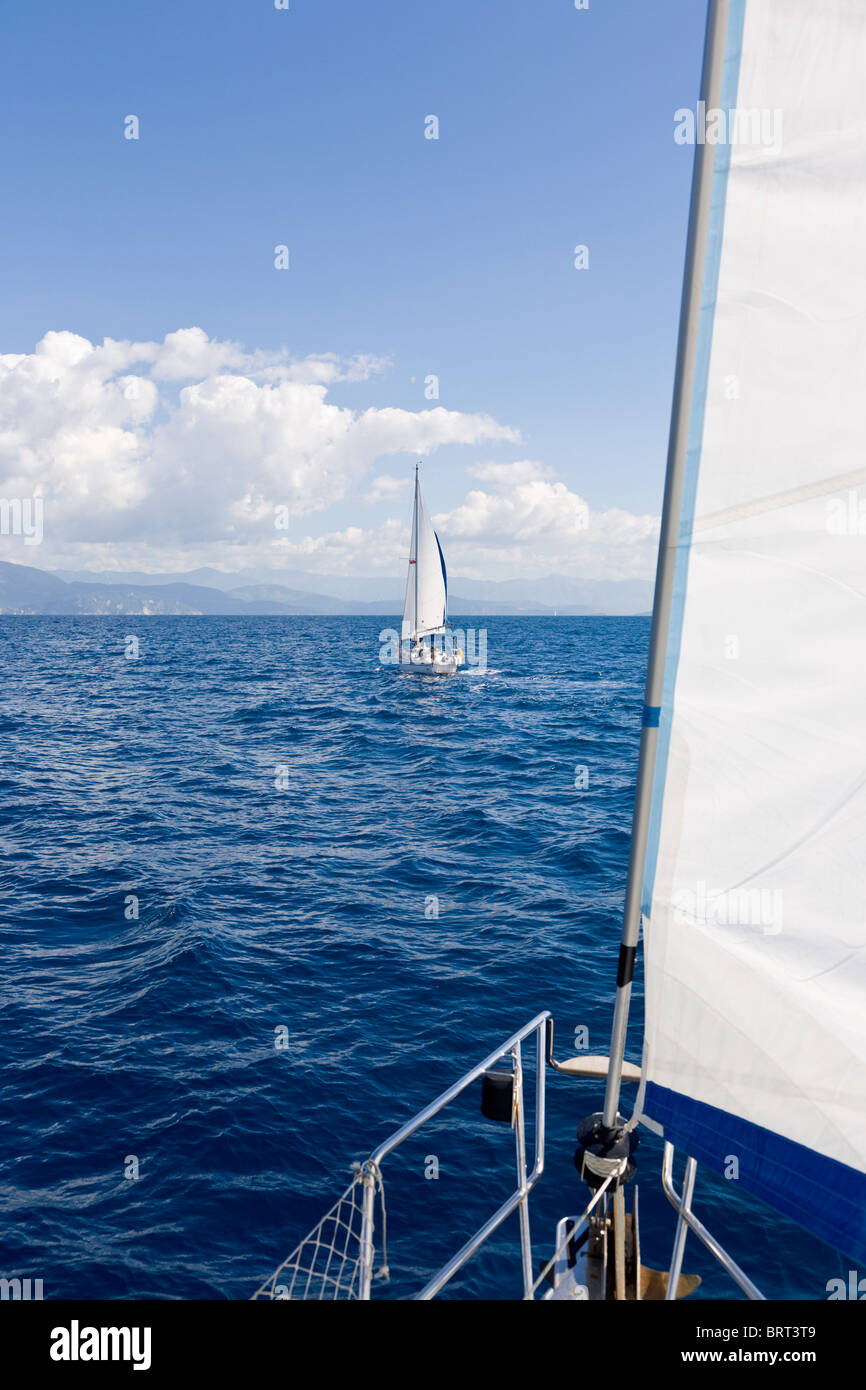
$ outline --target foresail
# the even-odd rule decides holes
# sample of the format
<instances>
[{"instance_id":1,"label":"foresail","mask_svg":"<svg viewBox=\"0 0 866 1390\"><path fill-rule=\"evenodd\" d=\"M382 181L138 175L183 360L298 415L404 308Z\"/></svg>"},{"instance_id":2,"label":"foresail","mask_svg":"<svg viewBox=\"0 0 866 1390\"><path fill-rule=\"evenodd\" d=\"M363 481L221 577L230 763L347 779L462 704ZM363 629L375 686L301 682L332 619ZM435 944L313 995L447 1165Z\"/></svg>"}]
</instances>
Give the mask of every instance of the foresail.
<instances>
[{"instance_id":1,"label":"foresail","mask_svg":"<svg viewBox=\"0 0 866 1390\"><path fill-rule=\"evenodd\" d=\"M722 107L758 137L717 146L670 630L659 729L643 893L646 993L643 1114L663 1127L666 1136L853 1258L866 1262L866 521L866 133L862 96L866 74L866 6L833 0L730 0Z\"/></svg>"},{"instance_id":2,"label":"foresail","mask_svg":"<svg viewBox=\"0 0 866 1390\"><path fill-rule=\"evenodd\" d=\"M419 486L417 491L416 520L414 524L405 602L402 634L404 638L424 635L442 630L446 615L446 581L445 566L438 538L426 510ZM414 573L417 564L417 581Z\"/></svg>"},{"instance_id":3,"label":"foresail","mask_svg":"<svg viewBox=\"0 0 866 1390\"><path fill-rule=\"evenodd\" d=\"M417 532L418 522L417 497L413 513L413 519L407 580L405 593L401 635L403 641L413 636L415 632L415 609L416 581L415 577L417 560Z\"/></svg>"}]
</instances>

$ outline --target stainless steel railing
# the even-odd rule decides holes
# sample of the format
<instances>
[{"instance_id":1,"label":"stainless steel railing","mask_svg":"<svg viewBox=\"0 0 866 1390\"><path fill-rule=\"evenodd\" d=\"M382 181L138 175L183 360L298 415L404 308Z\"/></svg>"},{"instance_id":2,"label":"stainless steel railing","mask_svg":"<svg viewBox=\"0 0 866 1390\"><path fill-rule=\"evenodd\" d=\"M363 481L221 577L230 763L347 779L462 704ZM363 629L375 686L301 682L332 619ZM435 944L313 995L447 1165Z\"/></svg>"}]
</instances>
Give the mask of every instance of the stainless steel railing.
<instances>
[{"instance_id":1,"label":"stainless steel railing","mask_svg":"<svg viewBox=\"0 0 866 1390\"><path fill-rule=\"evenodd\" d=\"M686 1161L682 1194L678 1194L673 1185L673 1168L674 1144L665 1141L662 1168L662 1182L663 1190L678 1214L668 1278L667 1299L672 1300L676 1298L686 1239L689 1228L693 1231L731 1277L751 1300L762 1300L766 1298L694 1214L691 1209L697 1166L697 1160L689 1156Z\"/></svg>"},{"instance_id":2,"label":"stainless steel railing","mask_svg":"<svg viewBox=\"0 0 866 1390\"><path fill-rule=\"evenodd\" d=\"M533 1297L532 1258L528 1195L544 1171L546 1051L546 1037L550 1012L545 1010L534 1018L378 1147L362 1167L365 1187L363 1205L361 1299L369 1299L373 1265L373 1230L376 1177L384 1160L406 1140L477 1081L497 1062L508 1056L512 1058L514 1071L514 1110L515 1156L517 1184L514 1191L415 1297L423 1301L431 1300L516 1209L519 1217L524 1297ZM522 1060L521 1044L534 1034L536 1046L534 1163L531 1172L527 1173Z\"/></svg>"},{"instance_id":3,"label":"stainless steel railing","mask_svg":"<svg viewBox=\"0 0 866 1390\"><path fill-rule=\"evenodd\" d=\"M402 1144L461 1095L501 1059L510 1056L513 1066L513 1127L515 1138L516 1189L414 1297L421 1301L431 1301L514 1211L518 1211L524 1300L533 1300L544 1279L552 1273L554 1289L564 1275L559 1238L555 1254L542 1274L534 1282L528 1196L544 1171L545 1137L546 1065L548 1061L561 1072L567 1067L552 1060L553 1018L547 1009L527 1023L375 1149L357 1171L364 1188L361 1203L359 1299L370 1300L374 1258L374 1203L382 1182L381 1165ZM662 1188L678 1214L670 1265L666 1298L676 1298L688 1230L692 1230L749 1298L761 1300L765 1297L694 1214L692 1208L697 1160L687 1157L682 1195L673 1187L673 1144L665 1142L662 1166ZM533 1168L527 1173L522 1044L534 1035L536 1056L534 1151ZM582 1232L610 1182L608 1177L564 1238L563 1248ZM546 1300L554 1294L552 1290L542 1295Z\"/></svg>"}]
</instances>

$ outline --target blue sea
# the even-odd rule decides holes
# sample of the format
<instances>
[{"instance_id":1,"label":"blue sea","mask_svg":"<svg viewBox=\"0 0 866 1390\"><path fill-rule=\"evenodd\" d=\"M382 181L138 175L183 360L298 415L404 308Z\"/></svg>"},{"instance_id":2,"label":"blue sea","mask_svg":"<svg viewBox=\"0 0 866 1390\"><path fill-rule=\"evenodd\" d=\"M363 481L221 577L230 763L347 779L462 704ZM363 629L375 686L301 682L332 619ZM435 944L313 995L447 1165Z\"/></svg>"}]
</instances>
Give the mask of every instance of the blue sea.
<instances>
[{"instance_id":1,"label":"blue sea","mask_svg":"<svg viewBox=\"0 0 866 1390\"><path fill-rule=\"evenodd\" d=\"M11 618L0 620L2 659L2 1069L0 1073L0 1275L42 1278L45 1298L248 1298L347 1186L353 1164L542 1008L555 1014L557 1055L572 1055L575 1029L586 1028L591 1052L607 1051L630 831L649 619L585 618L460 620L487 633L488 670L446 679L398 673L378 661L381 618ZM376 1298L408 1298L514 1188L512 1133L480 1116L478 1087L384 1163L390 1281L373 1286ZM695 1210L770 1297L820 1298L847 1262L712 1174L699 1172ZM556 1220L586 1201L573 1164L576 1122L601 1106L600 1086L555 1075L548 1082L547 1169L530 1202L535 1268L551 1254ZM509 1299L522 1293L515 1217L442 1296ZM675 1220L659 1183L660 1142L646 1134L638 1151L642 1260L666 1268ZM690 1237L683 1269L703 1275L702 1296L740 1296L726 1276ZM640 1060L641 983L638 977L628 1056Z\"/></svg>"}]
</instances>

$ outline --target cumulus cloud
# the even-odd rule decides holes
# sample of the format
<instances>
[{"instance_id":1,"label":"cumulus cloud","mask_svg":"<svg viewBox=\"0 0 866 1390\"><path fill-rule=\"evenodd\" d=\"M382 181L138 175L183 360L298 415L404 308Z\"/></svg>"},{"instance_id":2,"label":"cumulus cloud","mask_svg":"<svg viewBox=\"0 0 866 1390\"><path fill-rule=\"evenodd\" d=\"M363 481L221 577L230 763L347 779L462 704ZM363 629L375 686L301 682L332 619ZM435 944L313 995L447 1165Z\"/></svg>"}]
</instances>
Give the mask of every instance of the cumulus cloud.
<instances>
[{"instance_id":1,"label":"cumulus cloud","mask_svg":"<svg viewBox=\"0 0 866 1390\"><path fill-rule=\"evenodd\" d=\"M493 485L491 492L475 488L458 508L442 517L442 527L458 539L482 539L487 545L500 541L535 541L574 542L589 525L589 509L584 500L535 461L523 460L508 465L490 464L476 466L469 471L480 479Z\"/></svg>"},{"instance_id":2,"label":"cumulus cloud","mask_svg":"<svg viewBox=\"0 0 866 1390\"><path fill-rule=\"evenodd\" d=\"M276 547L285 568L299 568L312 573L338 575L356 573L368 575L383 574L393 581L402 577L408 555L410 528L402 521L390 519L373 528L349 527L314 537L309 535L297 541L282 539Z\"/></svg>"},{"instance_id":3,"label":"cumulus cloud","mask_svg":"<svg viewBox=\"0 0 866 1390\"><path fill-rule=\"evenodd\" d=\"M658 517L636 515L617 509L591 509L585 500L558 479L553 471L530 459L508 464L488 463L469 466L468 475L489 485L487 490L473 488L453 511L434 514L433 521L445 547L451 578L500 579L541 577L551 573L575 579L651 579L654 571L659 525ZM297 566L323 574L385 571L400 575L409 551L408 516L373 528L352 527L295 542L287 540L280 543L287 567ZM405 481L384 476L375 479L371 491L387 497L391 485Z\"/></svg>"},{"instance_id":4,"label":"cumulus cloud","mask_svg":"<svg viewBox=\"0 0 866 1390\"><path fill-rule=\"evenodd\" d=\"M6 495L44 497L47 539L92 555L99 546L202 554L222 546L272 545L275 508L285 507L296 521L337 503L384 456L405 453L427 456L443 445L517 440L517 432L488 416L437 409L414 411L392 408L354 410L328 400L329 389L338 381L363 382L388 364L366 354L345 360L328 353L291 361L285 351L246 353L238 343L212 340L198 327L169 333L162 343L106 340L101 346L70 332L48 332L32 354L0 354L0 482Z\"/></svg>"},{"instance_id":5,"label":"cumulus cloud","mask_svg":"<svg viewBox=\"0 0 866 1390\"><path fill-rule=\"evenodd\" d=\"M147 454L147 433L157 405L158 393L154 382L126 371L132 360L128 345L109 342L99 349L71 333L48 333L32 354L0 355L0 478L7 496L41 496L58 505L72 528L84 523L99 528L107 518L141 504L148 492L143 470Z\"/></svg>"},{"instance_id":6,"label":"cumulus cloud","mask_svg":"<svg viewBox=\"0 0 866 1390\"><path fill-rule=\"evenodd\" d=\"M408 496L413 485L410 476L379 475L373 479L364 497L365 503L372 504L384 501L391 502L403 499Z\"/></svg>"},{"instance_id":7,"label":"cumulus cloud","mask_svg":"<svg viewBox=\"0 0 866 1390\"><path fill-rule=\"evenodd\" d=\"M457 508L434 518L441 534L448 539L452 566L472 577L538 576L552 571L577 578L648 578L652 576L658 533L658 517L634 515L617 509L595 510L558 478L553 470L533 460L520 460L510 464L488 463L469 467L469 474L489 486L471 490Z\"/></svg>"},{"instance_id":8,"label":"cumulus cloud","mask_svg":"<svg viewBox=\"0 0 866 1390\"><path fill-rule=\"evenodd\" d=\"M387 360L368 354L345 358L325 352L293 360L285 350L248 352L237 342L210 339L201 327L172 331L161 343L106 340L99 346L72 332L48 332L32 353L0 355L0 492L7 497L43 497L46 541L36 563L92 568L176 569L214 563L231 570L252 564L303 568L316 573L400 573L408 550L411 476L378 471L389 456L424 457L447 445L476 449L519 442L519 432L483 413L389 407L353 409L332 400L336 384L363 382L387 369ZM473 461L467 469L472 485L458 505L435 516L452 574L481 578L533 577L551 572L585 578L651 578L659 521L616 509L594 510L551 469L533 459L505 463ZM377 526L322 530L313 519L349 495L394 512ZM278 509L292 520L288 531L274 526ZM9 555L33 564L34 553Z\"/></svg>"}]
</instances>

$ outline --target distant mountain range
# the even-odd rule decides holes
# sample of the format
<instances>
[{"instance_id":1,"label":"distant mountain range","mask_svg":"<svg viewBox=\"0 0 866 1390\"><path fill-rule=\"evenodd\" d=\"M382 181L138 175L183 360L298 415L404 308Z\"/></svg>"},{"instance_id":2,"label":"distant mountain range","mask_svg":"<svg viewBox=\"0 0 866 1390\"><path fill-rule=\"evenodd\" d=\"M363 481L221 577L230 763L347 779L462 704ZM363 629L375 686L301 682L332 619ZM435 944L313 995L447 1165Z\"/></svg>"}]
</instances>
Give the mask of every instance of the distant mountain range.
<instances>
[{"instance_id":1,"label":"distant mountain range","mask_svg":"<svg viewBox=\"0 0 866 1390\"><path fill-rule=\"evenodd\" d=\"M62 570L52 573L21 564L0 561L0 614L195 615L354 615L397 615L403 610L402 592L388 595L382 579L316 576L290 571L243 570L232 574L209 568L174 574ZM648 581L578 581L549 576L536 580L484 581L459 580L460 594L449 594L449 617L479 615L516 615L539 616L595 614L624 615L650 612L653 588Z\"/></svg>"}]
</instances>

